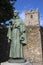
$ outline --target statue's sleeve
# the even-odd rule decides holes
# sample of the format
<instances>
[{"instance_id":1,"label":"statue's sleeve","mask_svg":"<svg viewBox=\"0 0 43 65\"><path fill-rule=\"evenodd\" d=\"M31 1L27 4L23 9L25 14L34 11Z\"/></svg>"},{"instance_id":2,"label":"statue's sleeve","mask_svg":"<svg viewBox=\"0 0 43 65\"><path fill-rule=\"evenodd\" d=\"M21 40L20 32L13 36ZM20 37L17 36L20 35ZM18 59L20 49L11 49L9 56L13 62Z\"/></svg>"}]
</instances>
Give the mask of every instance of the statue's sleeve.
<instances>
[{"instance_id":1,"label":"statue's sleeve","mask_svg":"<svg viewBox=\"0 0 43 65\"><path fill-rule=\"evenodd\" d=\"M11 38L11 28L9 24L9 26L7 35L8 39L8 42L10 42Z\"/></svg>"},{"instance_id":2,"label":"statue's sleeve","mask_svg":"<svg viewBox=\"0 0 43 65\"><path fill-rule=\"evenodd\" d=\"M21 24L20 27L20 33L21 33L20 37L21 35L20 39L21 43L25 45L27 44L27 40L26 36L27 38L26 33L26 26L23 24Z\"/></svg>"}]
</instances>

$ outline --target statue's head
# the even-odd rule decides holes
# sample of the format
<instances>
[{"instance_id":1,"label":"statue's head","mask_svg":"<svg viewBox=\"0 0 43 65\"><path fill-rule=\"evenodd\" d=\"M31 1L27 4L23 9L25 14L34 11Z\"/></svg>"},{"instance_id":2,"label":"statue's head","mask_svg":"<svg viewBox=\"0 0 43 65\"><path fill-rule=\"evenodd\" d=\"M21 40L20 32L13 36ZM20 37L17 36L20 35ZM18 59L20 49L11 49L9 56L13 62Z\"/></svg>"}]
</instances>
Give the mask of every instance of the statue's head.
<instances>
[{"instance_id":1,"label":"statue's head","mask_svg":"<svg viewBox=\"0 0 43 65\"><path fill-rule=\"evenodd\" d=\"M16 10L14 10L14 16L18 16L18 11Z\"/></svg>"}]
</instances>

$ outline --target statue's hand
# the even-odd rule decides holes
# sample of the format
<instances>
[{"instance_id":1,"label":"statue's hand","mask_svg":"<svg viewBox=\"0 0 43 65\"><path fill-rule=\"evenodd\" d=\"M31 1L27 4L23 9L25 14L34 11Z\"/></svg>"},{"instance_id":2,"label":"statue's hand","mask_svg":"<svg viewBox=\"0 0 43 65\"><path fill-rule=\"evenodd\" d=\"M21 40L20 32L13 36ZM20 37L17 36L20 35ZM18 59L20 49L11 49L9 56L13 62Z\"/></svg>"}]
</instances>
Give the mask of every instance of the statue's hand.
<instances>
[{"instance_id":1,"label":"statue's hand","mask_svg":"<svg viewBox=\"0 0 43 65\"><path fill-rule=\"evenodd\" d=\"M8 39L8 43L10 43L10 39Z\"/></svg>"}]
</instances>

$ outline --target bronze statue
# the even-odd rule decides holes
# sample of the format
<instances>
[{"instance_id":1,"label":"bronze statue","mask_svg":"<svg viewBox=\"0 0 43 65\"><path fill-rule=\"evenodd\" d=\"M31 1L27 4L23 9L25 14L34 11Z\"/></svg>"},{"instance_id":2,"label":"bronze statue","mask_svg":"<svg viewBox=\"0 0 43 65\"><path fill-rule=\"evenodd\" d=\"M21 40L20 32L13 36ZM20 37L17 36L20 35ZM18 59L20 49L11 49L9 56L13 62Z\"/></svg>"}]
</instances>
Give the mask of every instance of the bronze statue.
<instances>
[{"instance_id":1,"label":"bronze statue","mask_svg":"<svg viewBox=\"0 0 43 65\"><path fill-rule=\"evenodd\" d=\"M9 43L11 41L10 49L9 58L9 62L20 62L24 62L24 55L23 50L23 46L27 44L26 39L26 29L25 25L18 15L18 13L15 9L13 19L11 19L11 23L9 23L8 34L7 33L8 41ZM19 60L20 61L18 61L18 60Z\"/></svg>"}]
</instances>

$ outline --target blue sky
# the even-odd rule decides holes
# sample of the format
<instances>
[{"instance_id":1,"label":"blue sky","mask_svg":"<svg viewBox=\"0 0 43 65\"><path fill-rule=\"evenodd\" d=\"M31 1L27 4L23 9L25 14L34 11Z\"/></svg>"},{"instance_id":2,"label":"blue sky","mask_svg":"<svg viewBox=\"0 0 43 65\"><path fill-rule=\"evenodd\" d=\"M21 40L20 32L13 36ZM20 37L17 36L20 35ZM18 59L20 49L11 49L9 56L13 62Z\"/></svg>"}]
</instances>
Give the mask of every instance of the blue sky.
<instances>
[{"instance_id":1,"label":"blue sky","mask_svg":"<svg viewBox=\"0 0 43 65\"><path fill-rule=\"evenodd\" d=\"M24 12L32 9L34 10L38 8L40 13L40 23L41 21L40 25L43 26L43 0L17 0L15 4L14 5L15 7L19 12L20 17L23 19L26 18L24 16Z\"/></svg>"}]
</instances>

